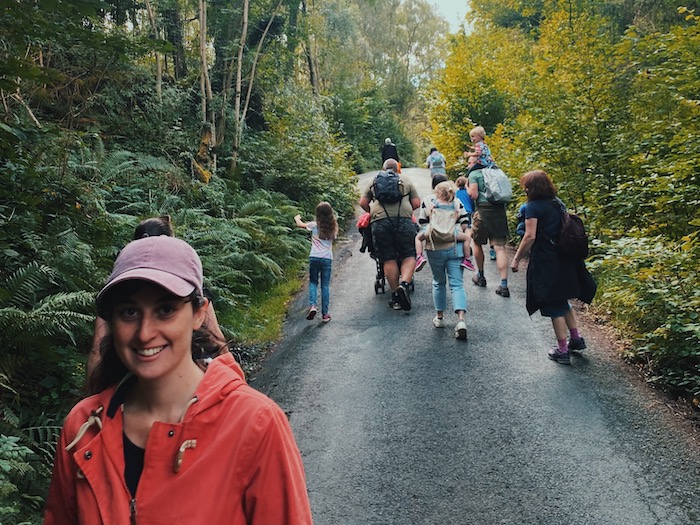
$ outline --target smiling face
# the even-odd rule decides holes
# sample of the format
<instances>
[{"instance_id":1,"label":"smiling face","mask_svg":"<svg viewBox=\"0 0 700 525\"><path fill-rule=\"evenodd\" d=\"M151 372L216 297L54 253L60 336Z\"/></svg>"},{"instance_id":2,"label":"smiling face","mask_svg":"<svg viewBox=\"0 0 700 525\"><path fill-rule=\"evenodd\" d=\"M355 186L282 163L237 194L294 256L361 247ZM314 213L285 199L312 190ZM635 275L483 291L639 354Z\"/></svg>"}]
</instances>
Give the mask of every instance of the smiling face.
<instances>
[{"instance_id":1,"label":"smiling face","mask_svg":"<svg viewBox=\"0 0 700 525\"><path fill-rule=\"evenodd\" d=\"M198 367L191 358L192 332L202 326L206 312L206 303L203 307L195 308L189 298L176 297L159 286L146 282L140 282L113 304L111 326L116 352L119 358L130 371L140 379L155 380L181 377Z\"/></svg>"}]
</instances>

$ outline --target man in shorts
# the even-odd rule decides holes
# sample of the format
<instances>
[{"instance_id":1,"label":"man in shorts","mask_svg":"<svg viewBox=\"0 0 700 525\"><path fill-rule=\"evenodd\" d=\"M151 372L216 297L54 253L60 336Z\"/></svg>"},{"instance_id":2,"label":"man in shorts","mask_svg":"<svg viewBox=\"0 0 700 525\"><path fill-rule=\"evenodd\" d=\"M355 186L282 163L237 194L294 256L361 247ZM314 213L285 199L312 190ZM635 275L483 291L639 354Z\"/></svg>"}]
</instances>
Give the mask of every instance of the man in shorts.
<instances>
[{"instance_id":1,"label":"man in shorts","mask_svg":"<svg viewBox=\"0 0 700 525\"><path fill-rule=\"evenodd\" d=\"M471 279L476 286L486 287L487 283L483 273L485 256L483 246L490 242L496 252L496 263L500 274L501 282L494 292L503 297L510 297L508 286L508 262L505 247L509 235L506 211L506 205L502 203L492 203L487 200L484 194L484 182L483 173L479 168L468 174L468 193L477 206L472 218L472 230L473 250L478 271ZM469 161L470 166L475 162L475 158L470 156Z\"/></svg>"},{"instance_id":2,"label":"man in shorts","mask_svg":"<svg viewBox=\"0 0 700 525\"><path fill-rule=\"evenodd\" d=\"M413 184L408 180L402 177L399 184L403 196L399 202L382 204L374 196L374 178L369 182L362 194L359 203L361 208L370 213L370 224L375 254L383 267L384 274L392 292L392 298L388 306L398 310L411 310L409 287L415 268L415 243L416 227L413 221L413 211L420 206L421 200ZM398 171L398 162L392 158L383 163L383 171Z\"/></svg>"}]
</instances>

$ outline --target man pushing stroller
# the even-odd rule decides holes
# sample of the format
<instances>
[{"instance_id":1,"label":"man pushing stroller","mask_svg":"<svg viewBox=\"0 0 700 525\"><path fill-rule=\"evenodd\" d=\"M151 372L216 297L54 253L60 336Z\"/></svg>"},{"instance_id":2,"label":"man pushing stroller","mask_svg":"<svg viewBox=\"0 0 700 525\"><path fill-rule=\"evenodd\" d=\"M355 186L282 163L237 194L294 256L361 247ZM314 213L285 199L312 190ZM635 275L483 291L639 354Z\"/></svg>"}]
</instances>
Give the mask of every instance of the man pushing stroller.
<instances>
[{"instance_id":1,"label":"man pushing stroller","mask_svg":"<svg viewBox=\"0 0 700 525\"><path fill-rule=\"evenodd\" d=\"M413 211L420 206L421 200L415 188L409 180L403 180L398 173L398 162L393 159L388 159L384 163L381 171L367 186L363 192L359 202L360 207L370 213L370 224L373 241L374 253L383 266L383 271L392 293L392 297L389 306L397 310L411 310L409 289L415 268L415 259L416 255L414 242L416 230L412 217Z\"/></svg>"}]
</instances>

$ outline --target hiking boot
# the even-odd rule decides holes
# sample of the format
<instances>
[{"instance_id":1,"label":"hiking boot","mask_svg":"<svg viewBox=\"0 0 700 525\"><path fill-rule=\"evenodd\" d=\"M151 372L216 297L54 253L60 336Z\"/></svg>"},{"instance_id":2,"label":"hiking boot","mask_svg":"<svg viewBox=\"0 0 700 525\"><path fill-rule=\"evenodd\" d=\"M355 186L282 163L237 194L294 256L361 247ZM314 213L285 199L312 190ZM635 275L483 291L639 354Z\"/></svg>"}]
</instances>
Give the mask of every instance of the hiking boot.
<instances>
[{"instance_id":1,"label":"hiking boot","mask_svg":"<svg viewBox=\"0 0 700 525\"><path fill-rule=\"evenodd\" d=\"M331 321L331 317L330 314L323 314L322 318L322 322L325 323L327 323Z\"/></svg>"},{"instance_id":2,"label":"hiking boot","mask_svg":"<svg viewBox=\"0 0 700 525\"><path fill-rule=\"evenodd\" d=\"M510 293L508 288L507 287L503 287L499 285L495 291L496 294L506 298L510 297Z\"/></svg>"},{"instance_id":3,"label":"hiking boot","mask_svg":"<svg viewBox=\"0 0 700 525\"><path fill-rule=\"evenodd\" d=\"M566 365L570 365L570 357L569 352L560 352L558 348L554 348L548 352L548 358L560 364Z\"/></svg>"},{"instance_id":4,"label":"hiking boot","mask_svg":"<svg viewBox=\"0 0 700 525\"><path fill-rule=\"evenodd\" d=\"M479 274L472 276L472 282L476 285L482 287L486 287L487 283L485 277L482 275L477 275Z\"/></svg>"},{"instance_id":5,"label":"hiking boot","mask_svg":"<svg viewBox=\"0 0 700 525\"><path fill-rule=\"evenodd\" d=\"M411 302L409 294L409 283L403 281L399 286L396 292L398 300L402 309L407 311L411 310Z\"/></svg>"},{"instance_id":6,"label":"hiking boot","mask_svg":"<svg viewBox=\"0 0 700 525\"><path fill-rule=\"evenodd\" d=\"M309 308L306 318L308 320L313 320L316 315L318 311L318 309L316 305L311 305Z\"/></svg>"},{"instance_id":7,"label":"hiking boot","mask_svg":"<svg viewBox=\"0 0 700 525\"><path fill-rule=\"evenodd\" d=\"M398 293L396 292L392 292L392 296L391 299L388 304L389 307L395 310L401 310L402 308L400 302L398 298Z\"/></svg>"},{"instance_id":8,"label":"hiking boot","mask_svg":"<svg viewBox=\"0 0 700 525\"><path fill-rule=\"evenodd\" d=\"M587 348L585 341L582 336L574 339L570 339L568 343L568 349L570 353L582 354L583 350Z\"/></svg>"},{"instance_id":9,"label":"hiking boot","mask_svg":"<svg viewBox=\"0 0 700 525\"><path fill-rule=\"evenodd\" d=\"M464 320L459 320L456 325L455 328L455 338L459 340L466 340L467 338L467 331L466 324Z\"/></svg>"},{"instance_id":10,"label":"hiking boot","mask_svg":"<svg viewBox=\"0 0 700 525\"><path fill-rule=\"evenodd\" d=\"M433 325L437 328L444 328L445 326L445 322L444 318L436 316L432 321Z\"/></svg>"},{"instance_id":11,"label":"hiking boot","mask_svg":"<svg viewBox=\"0 0 700 525\"><path fill-rule=\"evenodd\" d=\"M427 262L427 259L424 254L420 254L416 259L416 263L415 270L416 272L420 271L424 267Z\"/></svg>"},{"instance_id":12,"label":"hiking boot","mask_svg":"<svg viewBox=\"0 0 700 525\"><path fill-rule=\"evenodd\" d=\"M462 267L471 271L476 271L476 268L469 258L464 258L460 265Z\"/></svg>"},{"instance_id":13,"label":"hiking boot","mask_svg":"<svg viewBox=\"0 0 700 525\"><path fill-rule=\"evenodd\" d=\"M489 254L490 260L495 261L496 259L496 253L494 247L490 248Z\"/></svg>"}]
</instances>

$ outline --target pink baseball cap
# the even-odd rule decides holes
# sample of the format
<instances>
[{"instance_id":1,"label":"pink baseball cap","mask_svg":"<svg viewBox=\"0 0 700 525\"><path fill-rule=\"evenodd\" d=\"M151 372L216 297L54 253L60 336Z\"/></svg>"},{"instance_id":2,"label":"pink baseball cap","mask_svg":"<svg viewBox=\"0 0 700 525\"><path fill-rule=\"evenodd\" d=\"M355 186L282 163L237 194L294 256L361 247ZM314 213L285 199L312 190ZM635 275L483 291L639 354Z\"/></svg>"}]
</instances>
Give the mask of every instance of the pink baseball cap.
<instances>
[{"instance_id":1,"label":"pink baseball cap","mask_svg":"<svg viewBox=\"0 0 700 525\"><path fill-rule=\"evenodd\" d=\"M203 281L202 265L199 257L193 248L183 240L172 237L162 235L135 240L128 243L119 254L107 283L98 294L96 300L98 309L104 306L104 301L110 290L118 284L130 280L142 280L150 282L162 287L178 297L186 297L196 290L202 293Z\"/></svg>"}]
</instances>

